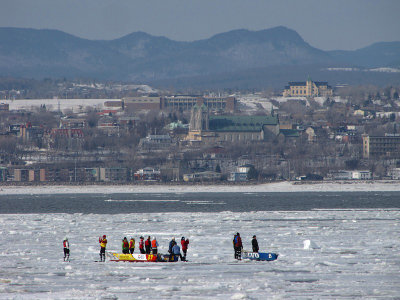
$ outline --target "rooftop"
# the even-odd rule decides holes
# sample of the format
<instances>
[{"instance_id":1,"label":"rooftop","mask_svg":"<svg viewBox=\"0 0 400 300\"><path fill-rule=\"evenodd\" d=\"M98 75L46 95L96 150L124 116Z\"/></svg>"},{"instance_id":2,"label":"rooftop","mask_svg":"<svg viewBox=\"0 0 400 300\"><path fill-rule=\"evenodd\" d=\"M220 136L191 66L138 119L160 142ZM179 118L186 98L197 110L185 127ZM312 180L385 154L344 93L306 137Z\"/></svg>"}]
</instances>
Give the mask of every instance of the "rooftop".
<instances>
[{"instance_id":1,"label":"rooftop","mask_svg":"<svg viewBox=\"0 0 400 300\"><path fill-rule=\"evenodd\" d=\"M261 131L264 125L278 125L278 120L276 116L209 116L209 129L212 131L257 131L257 132Z\"/></svg>"}]
</instances>

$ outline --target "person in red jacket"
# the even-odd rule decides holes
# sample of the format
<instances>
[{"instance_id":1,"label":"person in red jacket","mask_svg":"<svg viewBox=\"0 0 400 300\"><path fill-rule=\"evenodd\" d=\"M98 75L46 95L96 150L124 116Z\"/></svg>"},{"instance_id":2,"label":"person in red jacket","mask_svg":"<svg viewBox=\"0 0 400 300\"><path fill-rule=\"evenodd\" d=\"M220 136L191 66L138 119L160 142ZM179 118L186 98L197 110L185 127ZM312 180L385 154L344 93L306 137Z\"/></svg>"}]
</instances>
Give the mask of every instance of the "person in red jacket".
<instances>
[{"instance_id":1,"label":"person in red jacket","mask_svg":"<svg viewBox=\"0 0 400 300\"><path fill-rule=\"evenodd\" d=\"M145 242L145 248L146 254L150 254L151 250L151 243L150 236L148 236L147 240Z\"/></svg>"},{"instance_id":2,"label":"person in red jacket","mask_svg":"<svg viewBox=\"0 0 400 300\"><path fill-rule=\"evenodd\" d=\"M129 254L129 243L126 237L124 237L124 239L122 241L122 253L125 254Z\"/></svg>"},{"instance_id":3,"label":"person in red jacket","mask_svg":"<svg viewBox=\"0 0 400 300\"><path fill-rule=\"evenodd\" d=\"M187 251L189 243L189 239L185 239L185 237L182 237L181 239L181 243L183 254L184 252L183 259L184 260L186 260Z\"/></svg>"},{"instance_id":4,"label":"person in red jacket","mask_svg":"<svg viewBox=\"0 0 400 300\"><path fill-rule=\"evenodd\" d=\"M66 236L63 241L64 257L64 261L69 261L69 258L70 252L68 239Z\"/></svg>"},{"instance_id":5,"label":"person in red jacket","mask_svg":"<svg viewBox=\"0 0 400 300\"><path fill-rule=\"evenodd\" d=\"M144 237L142 236L140 237L139 246L139 250L141 254L145 254L144 241Z\"/></svg>"},{"instance_id":6,"label":"person in red jacket","mask_svg":"<svg viewBox=\"0 0 400 300\"><path fill-rule=\"evenodd\" d=\"M241 260L241 254L243 246L242 243L241 238L239 233L237 232L238 233L234 236L233 245L234 243L235 254L235 258L239 260Z\"/></svg>"}]
</instances>

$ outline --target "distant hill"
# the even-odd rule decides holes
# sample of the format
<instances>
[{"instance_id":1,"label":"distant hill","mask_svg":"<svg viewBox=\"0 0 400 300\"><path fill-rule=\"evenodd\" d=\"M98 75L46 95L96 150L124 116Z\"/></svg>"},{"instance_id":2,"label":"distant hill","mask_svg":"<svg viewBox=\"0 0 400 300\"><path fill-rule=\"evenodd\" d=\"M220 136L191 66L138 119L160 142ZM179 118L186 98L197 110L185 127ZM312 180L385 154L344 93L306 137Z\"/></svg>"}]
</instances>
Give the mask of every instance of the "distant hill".
<instances>
[{"instance_id":1,"label":"distant hill","mask_svg":"<svg viewBox=\"0 0 400 300\"><path fill-rule=\"evenodd\" d=\"M371 68L384 67L400 67L400 42L381 42L379 43L375 43L367 47L363 48L353 51L345 51L341 50L328 52L335 60L355 66L359 66Z\"/></svg>"},{"instance_id":2,"label":"distant hill","mask_svg":"<svg viewBox=\"0 0 400 300\"><path fill-rule=\"evenodd\" d=\"M115 40L87 40L56 30L43 30L12 28L0 28L0 75L5 76L42 78L90 78L104 80L134 81L139 83L164 82L178 82L181 80L197 78L207 82L207 78L219 78L217 74L223 74L224 81L220 83L222 87L232 85L232 82L246 81L245 74L249 72L254 75L255 70L264 70L259 74L264 74L266 70L287 70L301 66L318 70L327 66L398 67L400 60L400 42L386 43L379 43L354 51L322 51L307 44L296 31L283 27L276 27L260 31L236 30L219 34L207 39L190 42L177 42L164 37L157 37L141 32L136 32ZM295 80L289 74L285 74L285 80Z\"/></svg>"}]
</instances>

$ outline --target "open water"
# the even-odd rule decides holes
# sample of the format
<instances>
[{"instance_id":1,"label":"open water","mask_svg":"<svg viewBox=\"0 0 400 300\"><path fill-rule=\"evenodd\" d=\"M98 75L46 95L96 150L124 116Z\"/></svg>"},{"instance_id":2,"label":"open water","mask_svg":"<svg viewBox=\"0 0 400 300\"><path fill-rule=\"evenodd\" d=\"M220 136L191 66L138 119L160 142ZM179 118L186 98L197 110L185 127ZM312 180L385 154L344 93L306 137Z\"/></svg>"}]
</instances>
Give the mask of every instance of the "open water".
<instances>
[{"instance_id":1,"label":"open water","mask_svg":"<svg viewBox=\"0 0 400 300\"><path fill-rule=\"evenodd\" d=\"M400 208L400 192L334 192L264 193L260 192L250 193L235 193L220 192L216 193L132 193L110 194L55 194L31 195L27 194L13 195L0 195L0 213L4 214L27 213L79 213L110 214L133 213L174 212L219 212L226 211L239 212L262 211L304 211L316 209L366 209L389 208Z\"/></svg>"}]
</instances>

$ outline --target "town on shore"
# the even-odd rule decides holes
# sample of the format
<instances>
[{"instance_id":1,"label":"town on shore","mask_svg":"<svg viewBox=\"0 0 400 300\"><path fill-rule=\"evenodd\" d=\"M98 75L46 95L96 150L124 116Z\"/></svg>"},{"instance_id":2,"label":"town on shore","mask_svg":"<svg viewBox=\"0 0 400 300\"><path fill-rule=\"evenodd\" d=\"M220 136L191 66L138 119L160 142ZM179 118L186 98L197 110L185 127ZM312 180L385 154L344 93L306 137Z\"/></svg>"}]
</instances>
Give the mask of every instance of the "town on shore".
<instances>
[{"instance_id":1,"label":"town on shore","mask_svg":"<svg viewBox=\"0 0 400 300\"><path fill-rule=\"evenodd\" d=\"M155 89L145 85L104 84L89 82L54 82L58 89L50 96L28 99L32 92L22 88L9 87L0 91L0 181L3 185L16 183L39 184L76 184L105 183L109 184L140 183L174 183L185 182L222 184L235 183L258 183L279 181L364 180L400 180L400 86L375 87L371 86L330 86L328 82L316 81L308 78L303 82L291 82L280 90L176 93Z\"/></svg>"}]
</instances>

